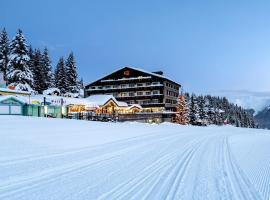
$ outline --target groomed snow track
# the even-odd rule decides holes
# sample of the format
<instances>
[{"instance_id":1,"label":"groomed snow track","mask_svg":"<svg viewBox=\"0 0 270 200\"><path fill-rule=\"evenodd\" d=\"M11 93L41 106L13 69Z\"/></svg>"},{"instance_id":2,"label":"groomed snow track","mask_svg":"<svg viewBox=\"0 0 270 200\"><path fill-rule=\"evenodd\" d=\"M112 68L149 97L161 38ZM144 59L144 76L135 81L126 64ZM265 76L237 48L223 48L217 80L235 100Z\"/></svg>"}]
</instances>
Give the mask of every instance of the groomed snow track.
<instances>
[{"instance_id":1,"label":"groomed snow track","mask_svg":"<svg viewBox=\"0 0 270 200\"><path fill-rule=\"evenodd\" d=\"M126 200L137 199L169 200L174 199L232 199L257 200L270 198L270 136L268 131L236 128L230 127L201 127L179 126L170 124L156 125L136 124L138 123L118 124L87 122L68 120L14 117L1 117L0 150L0 199L28 199L97 199L101 200L120 199ZM15 121L16 127L9 126Z\"/></svg>"}]
</instances>

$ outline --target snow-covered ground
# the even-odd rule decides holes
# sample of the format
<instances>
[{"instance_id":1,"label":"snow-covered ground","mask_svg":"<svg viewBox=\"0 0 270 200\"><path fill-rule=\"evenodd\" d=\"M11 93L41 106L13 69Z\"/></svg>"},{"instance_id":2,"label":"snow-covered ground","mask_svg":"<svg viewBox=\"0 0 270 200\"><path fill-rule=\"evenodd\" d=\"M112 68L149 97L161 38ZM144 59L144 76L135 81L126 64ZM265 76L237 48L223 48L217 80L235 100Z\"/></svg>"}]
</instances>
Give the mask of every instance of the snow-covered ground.
<instances>
[{"instance_id":1,"label":"snow-covered ground","mask_svg":"<svg viewBox=\"0 0 270 200\"><path fill-rule=\"evenodd\" d=\"M155 200L164 199L265 199L270 199L270 131L262 130L234 128L229 126L223 127L197 127L168 124L154 125L135 123L107 123L83 121L24 117L0 116L0 200L15 199L25 200L72 199L77 200L84 199L121 199L125 200L136 199L151 199Z\"/></svg>"}]
</instances>

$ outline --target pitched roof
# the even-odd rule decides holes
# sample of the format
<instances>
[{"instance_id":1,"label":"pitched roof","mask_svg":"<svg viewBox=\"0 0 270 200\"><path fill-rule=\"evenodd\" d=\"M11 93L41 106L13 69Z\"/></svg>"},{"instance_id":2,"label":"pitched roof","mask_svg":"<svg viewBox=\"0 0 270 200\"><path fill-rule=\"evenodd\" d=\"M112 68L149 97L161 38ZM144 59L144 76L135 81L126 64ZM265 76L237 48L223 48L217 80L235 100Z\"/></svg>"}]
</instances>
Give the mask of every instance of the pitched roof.
<instances>
[{"instance_id":1,"label":"pitched roof","mask_svg":"<svg viewBox=\"0 0 270 200\"><path fill-rule=\"evenodd\" d=\"M106 104L109 100L113 100L118 106L122 107L126 107L128 106L127 103L119 101L118 101L111 95L92 95L86 98L87 101L97 105L100 106Z\"/></svg>"},{"instance_id":2,"label":"pitched roof","mask_svg":"<svg viewBox=\"0 0 270 200\"><path fill-rule=\"evenodd\" d=\"M18 97L10 95L3 95L5 96L0 96L0 102L1 102L8 99L13 99L23 104L24 104L28 102L23 98Z\"/></svg>"},{"instance_id":3,"label":"pitched roof","mask_svg":"<svg viewBox=\"0 0 270 200\"><path fill-rule=\"evenodd\" d=\"M140 68L132 67L124 67L120 68L116 70L115 70L109 74L106 75L101 78L97 79L98 80L88 84L86 85L89 85L102 79L114 73L124 69L126 68L142 72L143 73L149 74L149 75L165 79L174 83L180 86L181 85L177 83L171 79L167 77L166 76L151 72L148 71Z\"/></svg>"}]
</instances>

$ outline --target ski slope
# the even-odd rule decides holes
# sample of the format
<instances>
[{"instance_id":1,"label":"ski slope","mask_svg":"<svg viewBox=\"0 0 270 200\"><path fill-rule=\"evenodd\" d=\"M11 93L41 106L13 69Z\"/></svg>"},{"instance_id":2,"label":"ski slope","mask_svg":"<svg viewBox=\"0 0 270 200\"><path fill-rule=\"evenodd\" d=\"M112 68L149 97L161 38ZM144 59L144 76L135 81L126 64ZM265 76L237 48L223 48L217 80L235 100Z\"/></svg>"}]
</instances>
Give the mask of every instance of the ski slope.
<instances>
[{"instance_id":1,"label":"ski slope","mask_svg":"<svg viewBox=\"0 0 270 200\"><path fill-rule=\"evenodd\" d=\"M270 199L270 132L265 130L235 128L230 126L222 127L197 127L168 124L154 125L135 123L106 123L70 120L23 117L0 116L0 200L7 200L17 199L24 200L72 199L76 200L95 199L103 200L120 199L126 200L137 199L169 200L174 199L257 199Z\"/></svg>"}]
</instances>

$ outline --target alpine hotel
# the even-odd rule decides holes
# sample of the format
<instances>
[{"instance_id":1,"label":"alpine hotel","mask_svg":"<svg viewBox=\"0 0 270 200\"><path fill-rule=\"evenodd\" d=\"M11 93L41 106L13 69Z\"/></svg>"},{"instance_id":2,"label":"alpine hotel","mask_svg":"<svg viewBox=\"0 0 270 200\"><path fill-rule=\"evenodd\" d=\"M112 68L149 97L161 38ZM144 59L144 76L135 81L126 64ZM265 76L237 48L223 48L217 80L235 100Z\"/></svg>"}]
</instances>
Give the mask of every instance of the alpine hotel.
<instances>
[{"instance_id":1,"label":"alpine hotel","mask_svg":"<svg viewBox=\"0 0 270 200\"><path fill-rule=\"evenodd\" d=\"M102 94L111 95L119 101L125 102L129 105L139 104L143 108L144 112L156 112L175 111L177 103L177 99L181 85L173 81L165 76L162 71L153 72L149 72L141 69L130 67L125 67L115 71L108 75L89 84L85 88L85 96L100 95Z\"/></svg>"}]
</instances>

